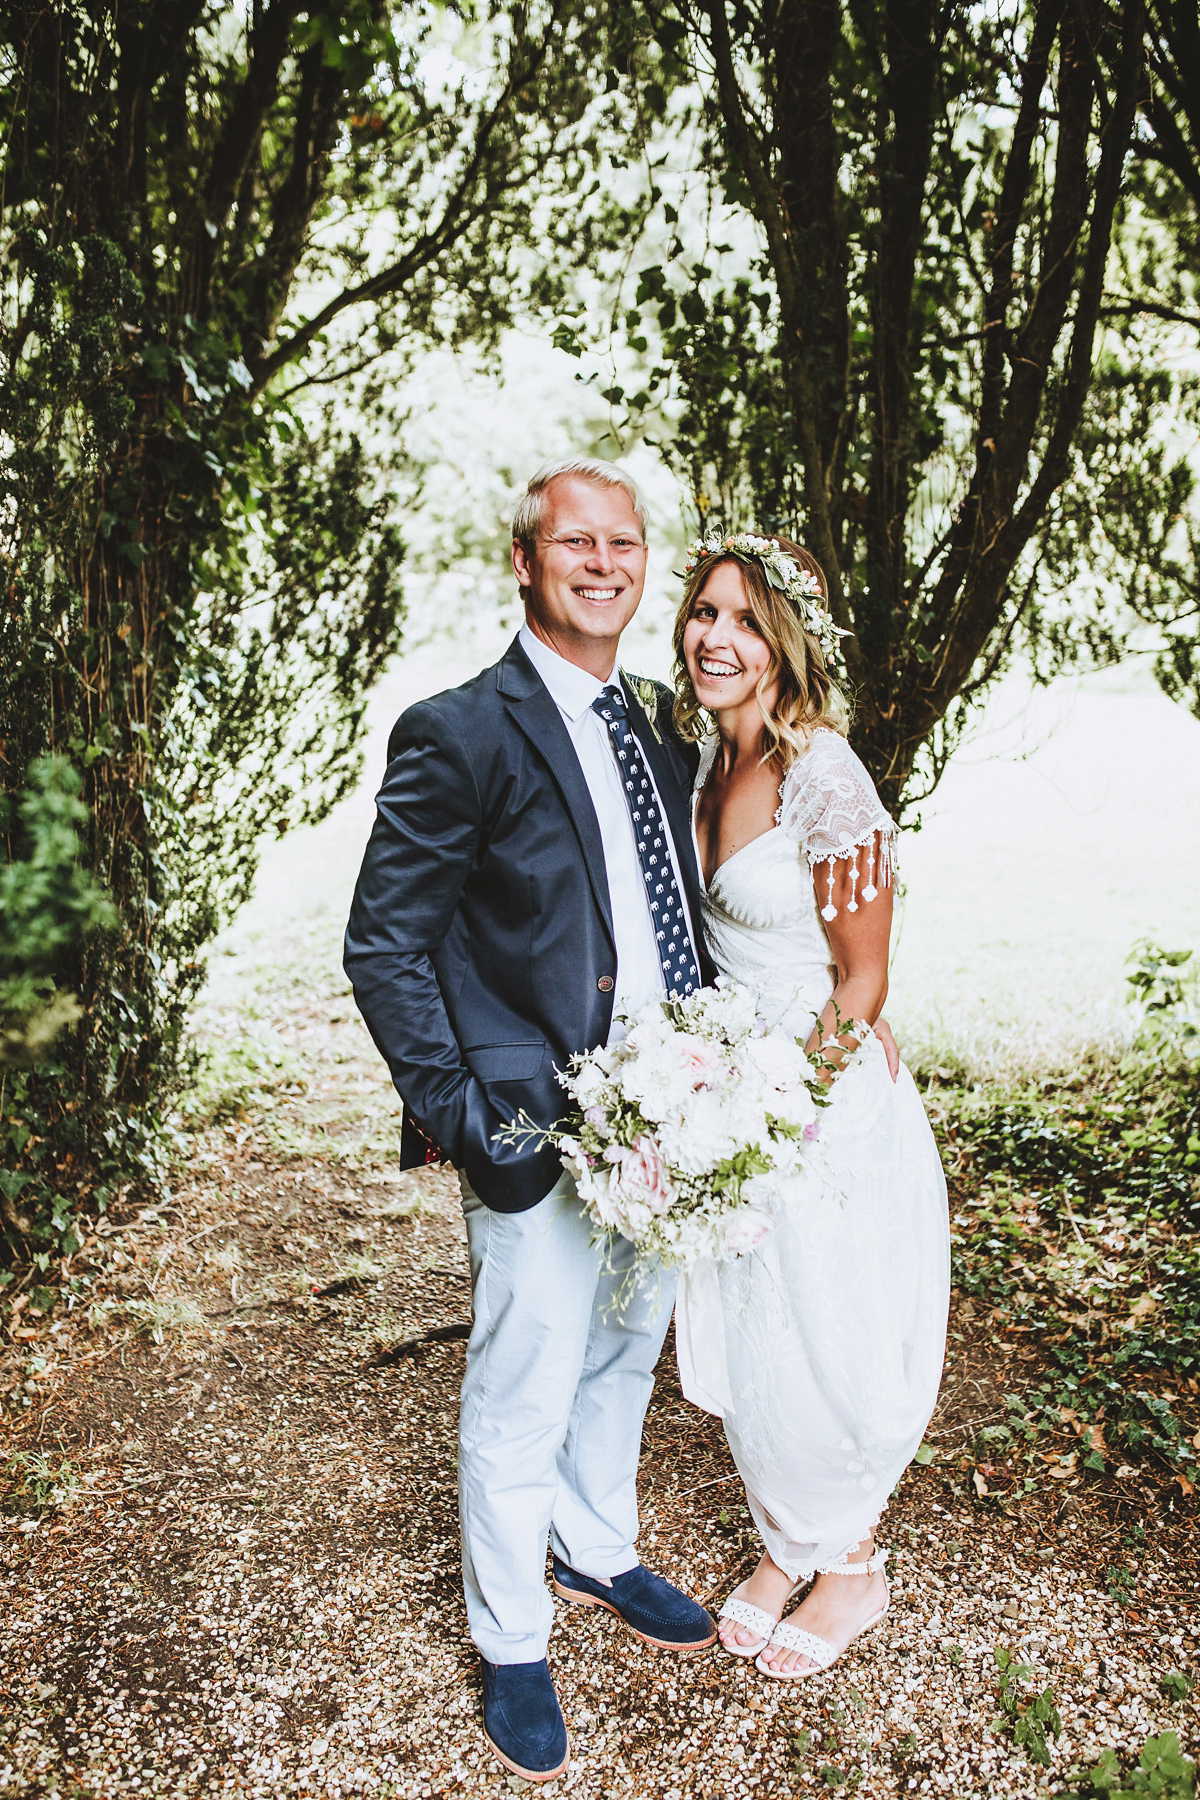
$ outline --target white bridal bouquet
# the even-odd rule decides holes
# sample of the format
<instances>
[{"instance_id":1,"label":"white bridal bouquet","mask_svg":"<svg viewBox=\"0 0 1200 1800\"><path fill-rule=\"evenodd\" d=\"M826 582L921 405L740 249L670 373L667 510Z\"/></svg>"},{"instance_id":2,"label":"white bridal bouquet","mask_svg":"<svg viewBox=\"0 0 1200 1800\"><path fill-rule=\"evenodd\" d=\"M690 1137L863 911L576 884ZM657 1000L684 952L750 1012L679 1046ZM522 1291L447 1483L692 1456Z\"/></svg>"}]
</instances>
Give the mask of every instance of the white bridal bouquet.
<instances>
[{"instance_id":1,"label":"white bridal bouquet","mask_svg":"<svg viewBox=\"0 0 1200 1800\"><path fill-rule=\"evenodd\" d=\"M721 976L715 988L704 988L684 999L653 1002L633 1018L624 1041L575 1056L559 1079L579 1110L572 1119L543 1131L523 1117L500 1135L511 1142L528 1134L556 1144L600 1233L618 1233L636 1245L640 1262L689 1267L704 1259L728 1260L754 1249L771 1229L784 1183L801 1169L817 1135L818 1110L829 1098L820 1073L831 1066L782 1029L765 1024L753 991Z\"/></svg>"}]
</instances>

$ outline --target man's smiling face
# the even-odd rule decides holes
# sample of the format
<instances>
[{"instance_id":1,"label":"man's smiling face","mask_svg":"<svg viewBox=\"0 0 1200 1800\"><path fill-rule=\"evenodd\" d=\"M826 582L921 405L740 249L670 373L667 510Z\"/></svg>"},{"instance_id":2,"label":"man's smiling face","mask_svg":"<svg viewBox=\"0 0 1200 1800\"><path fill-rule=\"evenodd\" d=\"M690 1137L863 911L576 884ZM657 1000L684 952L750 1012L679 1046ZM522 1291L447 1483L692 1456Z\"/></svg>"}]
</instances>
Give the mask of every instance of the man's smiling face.
<instances>
[{"instance_id":1,"label":"man's smiling face","mask_svg":"<svg viewBox=\"0 0 1200 1800\"><path fill-rule=\"evenodd\" d=\"M622 487L602 485L576 476L557 476L544 490L540 530L531 555L516 541L512 547L513 566L524 593L529 628L560 655L604 681L612 671L620 635L641 602L648 552L631 500Z\"/></svg>"}]
</instances>

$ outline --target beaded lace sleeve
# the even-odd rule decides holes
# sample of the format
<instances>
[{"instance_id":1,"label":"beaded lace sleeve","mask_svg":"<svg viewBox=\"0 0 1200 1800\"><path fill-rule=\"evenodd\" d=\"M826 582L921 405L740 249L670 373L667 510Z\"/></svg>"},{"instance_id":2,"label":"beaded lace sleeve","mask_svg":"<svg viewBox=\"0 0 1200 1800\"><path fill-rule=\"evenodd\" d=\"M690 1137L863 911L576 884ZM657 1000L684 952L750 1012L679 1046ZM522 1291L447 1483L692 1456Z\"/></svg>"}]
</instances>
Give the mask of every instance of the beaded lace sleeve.
<instances>
[{"instance_id":1,"label":"beaded lace sleeve","mask_svg":"<svg viewBox=\"0 0 1200 1800\"><path fill-rule=\"evenodd\" d=\"M896 871L896 825L883 808L867 770L845 739L835 732L823 727L814 732L809 749L791 765L781 789L781 804L775 818L787 836L801 848L815 874L818 865L827 864L828 882L822 916L827 922L838 915L832 900L835 864L843 860L850 862L851 896L846 909L852 913L858 911L858 896L868 903L875 898L879 888L892 886Z\"/></svg>"}]
</instances>

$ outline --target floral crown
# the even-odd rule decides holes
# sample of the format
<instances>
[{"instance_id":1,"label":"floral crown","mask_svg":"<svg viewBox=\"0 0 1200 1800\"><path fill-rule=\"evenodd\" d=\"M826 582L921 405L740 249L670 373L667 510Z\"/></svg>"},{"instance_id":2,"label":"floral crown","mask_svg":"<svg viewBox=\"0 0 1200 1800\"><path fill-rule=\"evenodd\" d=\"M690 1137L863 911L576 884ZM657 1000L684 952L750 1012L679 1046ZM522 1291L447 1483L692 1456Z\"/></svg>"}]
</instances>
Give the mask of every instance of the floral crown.
<instances>
[{"instance_id":1,"label":"floral crown","mask_svg":"<svg viewBox=\"0 0 1200 1800\"><path fill-rule=\"evenodd\" d=\"M805 630L816 638L826 659L836 659L840 649L840 639L852 634L835 625L825 606L820 582L812 572L800 566L793 557L782 549L777 539L742 533L726 535L712 533L689 544L684 571L685 579L690 576L704 558L732 555L744 562L758 562L771 586L783 592L794 607Z\"/></svg>"}]
</instances>

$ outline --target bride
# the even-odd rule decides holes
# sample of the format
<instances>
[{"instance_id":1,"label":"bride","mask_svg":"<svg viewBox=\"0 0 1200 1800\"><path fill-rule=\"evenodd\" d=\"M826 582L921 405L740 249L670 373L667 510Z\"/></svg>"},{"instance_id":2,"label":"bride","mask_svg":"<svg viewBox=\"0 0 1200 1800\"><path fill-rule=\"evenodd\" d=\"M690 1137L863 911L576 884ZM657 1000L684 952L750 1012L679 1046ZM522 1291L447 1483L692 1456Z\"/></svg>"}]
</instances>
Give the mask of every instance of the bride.
<instances>
[{"instance_id":1,"label":"bride","mask_svg":"<svg viewBox=\"0 0 1200 1800\"><path fill-rule=\"evenodd\" d=\"M875 1550L874 1528L933 1411L943 1362L949 1283L946 1185L917 1090L903 1066L893 1083L880 1040L850 1027L878 1019L886 992L896 829L846 738L847 706L827 670L840 636L824 608L825 581L813 557L791 540L740 536L708 539L692 548L675 634L678 669L675 720L684 737L702 740L693 804L709 949L720 971L759 990L763 1012L840 1066L819 1124L816 1154L761 1248L732 1263L701 1263L682 1283L675 1317L681 1380L689 1400L720 1416L765 1550L757 1569L723 1604L719 1629L724 1648L777 1678L800 1679L824 1669L887 1608L886 1550ZM784 1618L792 1595L811 1580L800 1605Z\"/></svg>"}]
</instances>

